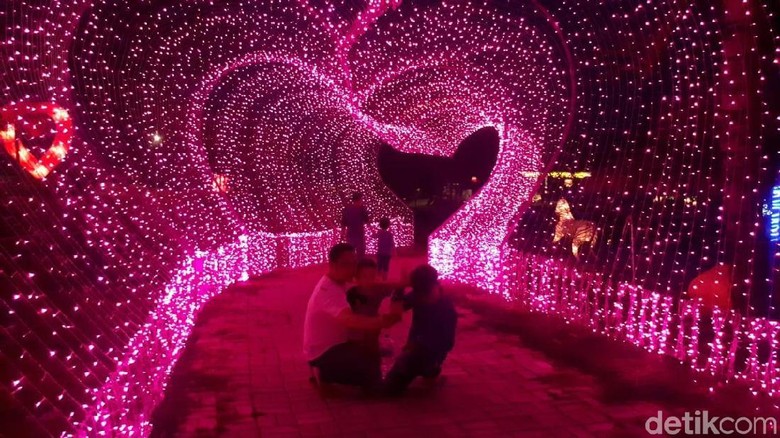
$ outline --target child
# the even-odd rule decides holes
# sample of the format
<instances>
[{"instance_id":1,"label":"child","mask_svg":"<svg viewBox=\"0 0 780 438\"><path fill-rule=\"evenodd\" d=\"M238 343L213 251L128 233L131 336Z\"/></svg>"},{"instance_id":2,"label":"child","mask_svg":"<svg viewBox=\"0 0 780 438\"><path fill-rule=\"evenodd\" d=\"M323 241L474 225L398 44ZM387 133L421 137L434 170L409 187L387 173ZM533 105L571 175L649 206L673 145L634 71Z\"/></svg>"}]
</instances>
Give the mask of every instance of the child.
<instances>
[{"instance_id":1,"label":"child","mask_svg":"<svg viewBox=\"0 0 780 438\"><path fill-rule=\"evenodd\" d=\"M384 281L388 276L390 260L394 250L394 238L392 233L389 229L390 225L390 220L386 217L382 217L379 222L380 229L377 233L377 265L378 271Z\"/></svg>"},{"instance_id":2,"label":"child","mask_svg":"<svg viewBox=\"0 0 780 438\"><path fill-rule=\"evenodd\" d=\"M439 376L442 364L453 347L457 320L457 314L451 299L445 295L438 281L438 272L430 265L422 265L414 269L410 276L412 291L408 294L404 294L401 288L393 296L394 307L399 311L413 309L412 323L406 345L385 379L386 392L391 395L400 394L418 376L433 379Z\"/></svg>"},{"instance_id":3,"label":"child","mask_svg":"<svg viewBox=\"0 0 780 438\"><path fill-rule=\"evenodd\" d=\"M356 275L356 285L350 288L347 292L347 300L353 313L360 315L371 316L377 316L382 300L388 296L390 290L376 282L377 272L377 265L373 260L367 259L363 259L358 264ZM375 331L351 330L349 334L350 341L358 343L373 351L379 351L379 332Z\"/></svg>"}]
</instances>

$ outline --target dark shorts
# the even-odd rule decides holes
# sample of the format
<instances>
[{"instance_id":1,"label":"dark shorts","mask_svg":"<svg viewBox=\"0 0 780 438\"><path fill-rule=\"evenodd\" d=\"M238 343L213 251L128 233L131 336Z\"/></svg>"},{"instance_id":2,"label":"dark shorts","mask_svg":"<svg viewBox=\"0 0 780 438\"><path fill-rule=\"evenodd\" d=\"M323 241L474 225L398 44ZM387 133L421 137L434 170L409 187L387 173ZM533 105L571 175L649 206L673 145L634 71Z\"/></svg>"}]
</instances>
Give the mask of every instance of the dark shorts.
<instances>
[{"instance_id":1,"label":"dark shorts","mask_svg":"<svg viewBox=\"0 0 780 438\"><path fill-rule=\"evenodd\" d=\"M389 271L389 267L391 256L389 255L377 255L377 268L379 272L385 272L385 273Z\"/></svg>"},{"instance_id":2,"label":"dark shorts","mask_svg":"<svg viewBox=\"0 0 780 438\"><path fill-rule=\"evenodd\" d=\"M359 386L367 388L376 388L381 382L381 358L378 350L369 348L356 342L346 342L332 347L319 357L309 362L313 366L319 368L320 378L324 383L334 383Z\"/></svg>"}]
</instances>

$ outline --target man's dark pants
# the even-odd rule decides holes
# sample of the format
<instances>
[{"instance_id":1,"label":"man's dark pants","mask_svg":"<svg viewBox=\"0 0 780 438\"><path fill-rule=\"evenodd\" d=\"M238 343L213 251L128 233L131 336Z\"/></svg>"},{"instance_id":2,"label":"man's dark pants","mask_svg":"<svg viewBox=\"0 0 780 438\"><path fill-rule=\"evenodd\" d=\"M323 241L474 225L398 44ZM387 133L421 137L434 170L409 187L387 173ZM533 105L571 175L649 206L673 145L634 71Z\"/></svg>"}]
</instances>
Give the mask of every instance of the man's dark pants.
<instances>
[{"instance_id":1,"label":"man's dark pants","mask_svg":"<svg viewBox=\"0 0 780 438\"><path fill-rule=\"evenodd\" d=\"M376 389L381 384L381 358L378 351L373 350L359 343L347 342L332 347L316 359L309 361L311 365L319 368L320 380L326 383L334 383L359 386L369 389Z\"/></svg>"}]
</instances>

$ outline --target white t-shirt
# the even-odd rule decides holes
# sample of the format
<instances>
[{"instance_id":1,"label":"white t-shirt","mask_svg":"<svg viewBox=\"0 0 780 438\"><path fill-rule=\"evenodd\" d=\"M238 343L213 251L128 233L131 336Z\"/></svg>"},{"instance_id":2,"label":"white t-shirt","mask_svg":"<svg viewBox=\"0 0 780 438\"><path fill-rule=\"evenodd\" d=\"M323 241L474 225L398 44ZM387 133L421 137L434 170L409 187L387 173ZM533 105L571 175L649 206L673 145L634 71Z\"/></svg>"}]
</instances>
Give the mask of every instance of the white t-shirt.
<instances>
[{"instance_id":1,"label":"white t-shirt","mask_svg":"<svg viewBox=\"0 0 780 438\"><path fill-rule=\"evenodd\" d=\"M348 330L337 321L336 317L343 309L350 307L345 297L349 284L339 285L325 275L321 279L316 286L308 302L303 331L303 350L306 360L310 361L316 359L333 346L348 341Z\"/></svg>"}]
</instances>

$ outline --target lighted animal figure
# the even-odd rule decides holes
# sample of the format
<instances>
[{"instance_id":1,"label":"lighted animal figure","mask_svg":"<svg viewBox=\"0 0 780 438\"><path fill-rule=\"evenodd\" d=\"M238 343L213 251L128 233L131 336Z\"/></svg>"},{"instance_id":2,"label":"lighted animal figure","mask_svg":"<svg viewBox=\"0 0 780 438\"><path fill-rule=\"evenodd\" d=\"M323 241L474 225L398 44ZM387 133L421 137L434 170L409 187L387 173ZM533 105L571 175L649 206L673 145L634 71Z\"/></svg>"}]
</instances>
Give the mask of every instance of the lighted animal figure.
<instances>
[{"instance_id":1,"label":"lighted animal figure","mask_svg":"<svg viewBox=\"0 0 780 438\"><path fill-rule=\"evenodd\" d=\"M553 240L554 244L564 238L572 238L572 252L575 257L579 259L580 249L583 244L590 243L592 248L596 244L597 238L597 230L596 226L593 222L584 220L577 220L573 217L569 203L563 197L556 203L555 213L558 217L558 221L555 228L555 234Z\"/></svg>"}]
</instances>

